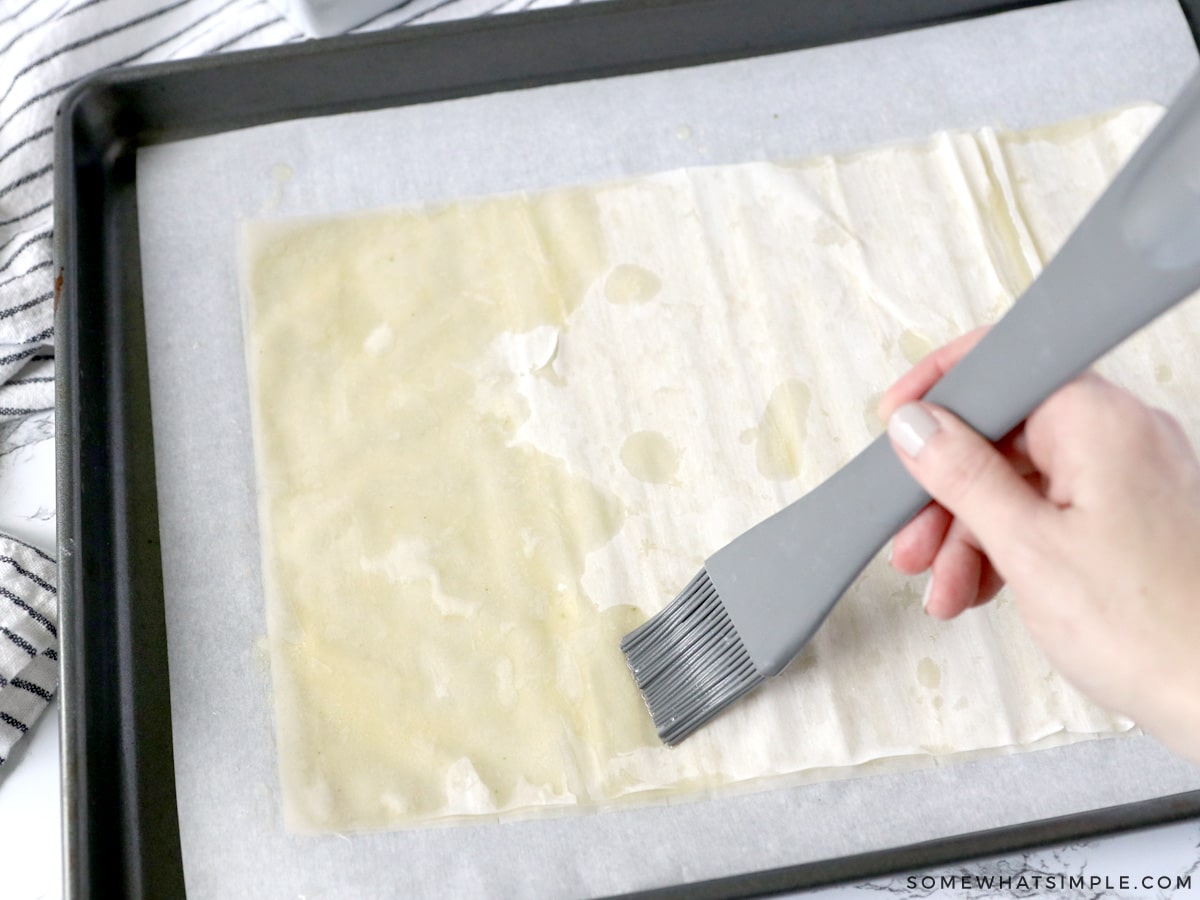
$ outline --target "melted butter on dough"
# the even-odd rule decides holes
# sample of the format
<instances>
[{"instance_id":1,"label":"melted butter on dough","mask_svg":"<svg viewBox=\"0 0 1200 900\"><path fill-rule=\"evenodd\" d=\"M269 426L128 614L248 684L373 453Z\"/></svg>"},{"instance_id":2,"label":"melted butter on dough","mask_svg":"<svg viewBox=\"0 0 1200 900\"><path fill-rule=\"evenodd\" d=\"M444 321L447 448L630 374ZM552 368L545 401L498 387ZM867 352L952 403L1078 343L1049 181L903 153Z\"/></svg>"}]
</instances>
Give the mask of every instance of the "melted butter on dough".
<instances>
[{"instance_id":1,"label":"melted butter on dough","mask_svg":"<svg viewBox=\"0 0 1200 900\"><path fill-rule=\"evenodd\" d=\"M619 654L607 652L638 620L629 606L599 611L579 586L585 559L620 529L621 504L569 470L564 461L512 440L528 411L515 396L479 404L480 385L465 371L502 334L564 324L602 268L602 242L584 192L446 208L428 215L390 215L300 227L264 247L252 275L257 402L265 519L272 537L266 563L285 636L274 649L293 704L281 734L293 821L309 827L373 827L391 823L399 808L408 819L509 809L520 793L575 802L594 792L593 753L618 753L655 740ZM435 264L415 268L400 261L402 251ZM505 278L492 277L499 251L505 253Z\"/></svg>"},{"instance_id":2,"label":"melted butter on dough","mask_svg":"<svg viewBox=\"0 0 1200 900\"><path fill-rule=\"evenodd\" d=\"M777 481L792 480L800 474L803 458L802 454L808 428L807 421L812 392L806 383L794 379L783 382L775 388L768 401L756 432L756 448L758 469L764 477Z\"/></svg>"},{"instance_id":3,"label":"melted butter on dough","mask_svg":"<svg viewBox=\"0 0 1200 900\"><path fill-rule=\"evenodd\" d=\"M877 436L885 430L886 426L879 416L879 405L884 392L877 392L869 396L863 405L863 421L868 433L873 437Z\"/></svg>"},{"instance_id":4,"label":"melted butter on dough","mask_svg":"<svg viewBox=\"0 0 1200 900\"><path fill-rule=\"evenodd\" d=\"M630 264L622 264L615 267L609 274L605 283L605 295L612 302L618 304L628 304L645 303L655 298L660 292L662 285L661 279L653 272L641 266Z\"/></svg>"},{"instance_id":5,"label":"melted butter on dough","mask_svg":"<svg viewBox=\"0 0 1200 900\"><path fill-rule=\"evenodd\" d=\"M940 686L941 680L941 671L938 665L929 657L923 657L917 664L916 672L917 678L923 687L930 690L935 690Z\"/></svg>"},{"instance_id":6,"label":"melted butter on dough","mask_svg":"<svg viewBox=\"0 0 1200 900\"><path fill-rule=\"evenodd\" d=\"M622 462L630 473L636 478L644 482L655 484L669 484L679 470L680 452L662 433L655 431L639 431L629 436L622 445L620 453Z\"/></svg>"},{"instance_id":7,"label":"melted butter on dough","mask_svg":"<svg viewBox=\"0 0 1200 900\"><path fill-rule=\"evenodd\" d=\"M898 341L899 348L907 361L914 365L934 350L934 346L932 342L910 329L905 329L900 335Z\"/></svg>"}]
</instances>

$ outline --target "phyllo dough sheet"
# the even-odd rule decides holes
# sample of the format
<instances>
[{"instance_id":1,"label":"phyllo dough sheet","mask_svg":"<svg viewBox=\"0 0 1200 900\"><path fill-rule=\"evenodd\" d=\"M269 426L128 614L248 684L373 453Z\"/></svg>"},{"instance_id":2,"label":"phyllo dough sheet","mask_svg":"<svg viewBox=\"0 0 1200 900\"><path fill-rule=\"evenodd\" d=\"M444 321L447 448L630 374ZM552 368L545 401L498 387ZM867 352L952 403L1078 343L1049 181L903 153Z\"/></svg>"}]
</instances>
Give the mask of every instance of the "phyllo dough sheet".
<instances>
[{"instance_id":1,"label":"phyllo dough sheet","mask_svg":"<svg viewBox=\"0 0 1200 900\"><path fill-rule=\"evenodd\" d=\"M874 407L884 388L931 348L1004 313L1161 113L1148 105L1041 131L956 133L836 158L675 170L627 181L324 219L249 223L244 238L245 302L279 764L288 827L301 830L379 829L450 817L500 815L693 793L720 785L858 765L874 760L1026 746L1049 738L1123 731L1132 724L1093 707L1059 678L1030 642L1008 597L945 624L921 614L922 582L894 574L881 557L867 569L792 667L675 749L659 745L617 645L622 635L666 604L719 546L825 479L883 429ZM1180 415L1194 439L1200 434L1193 398L1200 393L1200 308L1184 306L1106 360L1103 371Z\"/></svg>"}]
</instances>

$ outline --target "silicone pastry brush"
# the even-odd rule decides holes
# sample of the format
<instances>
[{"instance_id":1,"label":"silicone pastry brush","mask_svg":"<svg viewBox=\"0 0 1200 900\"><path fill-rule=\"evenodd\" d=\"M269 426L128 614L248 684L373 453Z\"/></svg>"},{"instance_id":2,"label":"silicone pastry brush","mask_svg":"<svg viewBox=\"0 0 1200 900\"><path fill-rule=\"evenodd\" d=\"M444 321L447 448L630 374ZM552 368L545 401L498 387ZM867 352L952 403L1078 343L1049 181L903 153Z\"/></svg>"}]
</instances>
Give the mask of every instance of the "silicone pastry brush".
<instances>
[{"instance_id":1,"label":"silicone pastry brush","mask_svg":"<svg viewBox=\"0 0 1200 900\"><path fill-rule=\"evenodd\" d=\"M892 535L931 499L907 474L884 434L812 492L747 531L707 559L702 569L669 605L623 639L621 647L663 742L680 743L710 718L785 667L813 635L849 585ZM949 409L990 440L1000 440L1052 393L1125 339L1200 287L1200 75L1196 75L1044 270L1009 311L964 358L929 391L925 399Z\"/></svg>"}]
</instances>

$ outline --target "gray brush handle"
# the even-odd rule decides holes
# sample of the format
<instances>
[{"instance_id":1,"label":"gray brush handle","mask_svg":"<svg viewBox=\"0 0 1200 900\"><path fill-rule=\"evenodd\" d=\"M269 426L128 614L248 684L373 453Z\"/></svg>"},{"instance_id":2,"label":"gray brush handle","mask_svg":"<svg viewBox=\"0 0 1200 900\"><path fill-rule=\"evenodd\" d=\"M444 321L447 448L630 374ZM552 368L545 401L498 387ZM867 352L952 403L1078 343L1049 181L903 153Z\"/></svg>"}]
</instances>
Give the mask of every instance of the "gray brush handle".
<instances>
[{"instance_id":1,"label":"gray brush handle","mask_svg":"<svg viewBox=\"0 0 1200 900\"><path fill-rule=\"evenodd\" d=\"M1193 76L1174 104L1037 279L1010 310L959 363L929 391L924 399L947 408L994 442L1013 430L1045 399L1118 344L1200 287L1200 76ZM885 434L818 488L741 536L706 562L706 569L731 616L761 674L776 675L803 646L850 583L896 531L926 505L930 498L902 467Z\"/></svg>"}]
</instances>

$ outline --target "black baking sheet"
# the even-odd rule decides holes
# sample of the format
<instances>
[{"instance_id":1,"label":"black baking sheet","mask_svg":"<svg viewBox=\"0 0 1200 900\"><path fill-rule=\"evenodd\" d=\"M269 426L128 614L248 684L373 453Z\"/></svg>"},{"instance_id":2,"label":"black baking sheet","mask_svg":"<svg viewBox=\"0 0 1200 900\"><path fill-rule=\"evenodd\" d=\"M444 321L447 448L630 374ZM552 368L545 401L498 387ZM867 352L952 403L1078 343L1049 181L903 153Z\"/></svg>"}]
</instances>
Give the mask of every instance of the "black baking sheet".
<instances>
[{"instance_id":1,"label":"black baking sheet","mask_svg":"<svg viewBox=\"0 0 1200 900\"><path fill-rule=\"evenodd\" d=\"M138 241L136 151L141 146L299 117L380 108L797 49L1037 4L1013 2L799 2L795 0L695 0L655 2L618 2L316 42L293 47L100 74L73 92L63 105L57 138L56 237L62 285L58 314L59 394L59 518L64 650L63 707L67 884L71 896L178 896L184 891L176 812L161 566ZM1200 794L1192 793L916 846L710 882L702 890L708 896L740 895L860 877L1200 813ZM1183 3L1195 35L1195 2Z\"/></svg>"}]
</instances>

